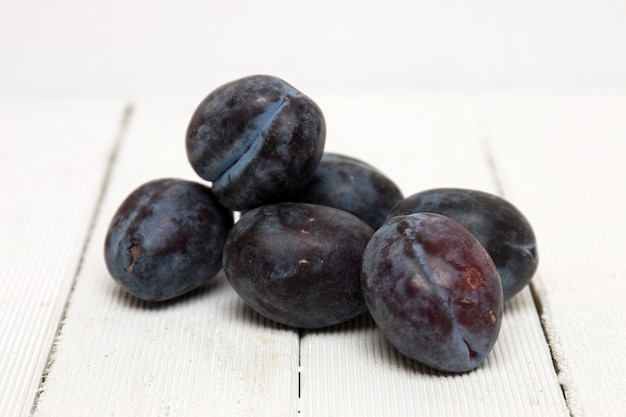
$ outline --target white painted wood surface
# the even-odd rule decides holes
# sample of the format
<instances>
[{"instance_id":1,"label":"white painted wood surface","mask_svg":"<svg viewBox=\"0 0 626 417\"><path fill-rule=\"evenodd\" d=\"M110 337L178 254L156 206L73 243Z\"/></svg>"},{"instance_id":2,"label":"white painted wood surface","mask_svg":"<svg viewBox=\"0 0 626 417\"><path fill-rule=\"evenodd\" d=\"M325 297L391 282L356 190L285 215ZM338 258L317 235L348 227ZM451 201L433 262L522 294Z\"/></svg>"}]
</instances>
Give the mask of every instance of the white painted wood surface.
<instances>
[{"instance_id":1,"label":"white painted wood surface","mask_svg":"<svg viewBox=\"0 0 626 417\"><path fill-rule=\"evenodd\" d=\"M26 415L30 412L71 288L74 283L104 178L110 149L116 138L124 107L121 101L86 100L82 101L49 99L41 100L25 98L0 101L0 285L0 416Z\"/></svg>"},{"instance_id":2,"label":"white painted wood surface","mask_svg":"<svg viewBox=\"0 0 626 417\"><path fill-rule=\"evenodd\" d=\"M270 323L245 307L221 276L214 285L162 306L140 302L124 294L108 276L102 258L102 244L108 221L123 198L139 184L153 178L169 176L197 179L185 159L183 140L188 119L200 98L135 101L127 114L124 102L77 100L4 100L0 102L0 164L2 195L0 233L0 416L73 416L329 415L416 416L500 415L513 416L616 416L625 411L623 375L626 371L623 295L626 191L621 179L625 177L626 91L461 93L438 91L417 91L405 94L313 95L326 114L328 126L327 149L360 157L384 170L408 194L436 186L472 187L503 194L527 214L538 236L540 267L532 285L538 304L528 288L506 306L501 336L485 364L473 372L458 376L442 375L403 358L383 338L367 316L329 329L302 332Z\"/></svg>"}]
</instances>

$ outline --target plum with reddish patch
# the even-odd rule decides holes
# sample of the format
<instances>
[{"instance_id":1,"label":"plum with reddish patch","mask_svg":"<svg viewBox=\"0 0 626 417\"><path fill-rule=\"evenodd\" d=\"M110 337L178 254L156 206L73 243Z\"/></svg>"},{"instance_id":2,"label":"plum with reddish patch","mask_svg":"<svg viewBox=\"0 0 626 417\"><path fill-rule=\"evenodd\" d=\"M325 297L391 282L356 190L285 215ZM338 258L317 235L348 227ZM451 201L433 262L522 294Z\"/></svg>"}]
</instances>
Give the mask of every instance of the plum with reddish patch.
<instances>
[{"instance_id":1,"label":"plum with reddish patch","mask_svg":"<svg viewBox=\"0 0 626 417\"><path fill-rule=\"evenodd\" d=\"M478 367L492 349L498 336L502 320L503 292L497 269L486 251L469 231L452 219L434 213L420 213L394 217L377 230L364 251L361 278L363 295L372 317L388 340L403 354L433 368L450 372L465 372Z\"/></svg>"}]
</instances>

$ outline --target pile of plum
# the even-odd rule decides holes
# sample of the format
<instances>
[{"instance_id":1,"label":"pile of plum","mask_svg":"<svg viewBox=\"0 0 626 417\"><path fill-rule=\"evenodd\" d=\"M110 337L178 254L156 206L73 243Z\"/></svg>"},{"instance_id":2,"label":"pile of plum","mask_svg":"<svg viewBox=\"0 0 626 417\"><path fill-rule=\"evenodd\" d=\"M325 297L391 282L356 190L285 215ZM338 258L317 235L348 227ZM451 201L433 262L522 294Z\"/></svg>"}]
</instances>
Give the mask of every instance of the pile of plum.
<instances>
[{"instance_id":1,"label":"pile of plum","mask_svg":"<svg viewBox=\"0 0 626 417\"><path fill-rule=\"evenodd\" d=\"M213 280L221 269L232 287L245 303L262 315L283 325L309 329L334 325L368 312L387 339L403 354L433 368L449 372L466 372L479 366L495 344L501 325L504 303L525 287L536 271L538 261L534 232L523 214L504 198L481 191L456 188L441 188L422 191L405 198L396 184L372 165L345 155L324 153L326 130L324 116L315 102L287 83L273 76L255 75L232 81L217 88L200 103L191 118L186 135L186 149L189 162L203 183L173 178L155 179L138 187L121 204L110 223L104 246L105 263L113 279L134 297L153 302L176 298Z\"/></svg>"}]
</instances>

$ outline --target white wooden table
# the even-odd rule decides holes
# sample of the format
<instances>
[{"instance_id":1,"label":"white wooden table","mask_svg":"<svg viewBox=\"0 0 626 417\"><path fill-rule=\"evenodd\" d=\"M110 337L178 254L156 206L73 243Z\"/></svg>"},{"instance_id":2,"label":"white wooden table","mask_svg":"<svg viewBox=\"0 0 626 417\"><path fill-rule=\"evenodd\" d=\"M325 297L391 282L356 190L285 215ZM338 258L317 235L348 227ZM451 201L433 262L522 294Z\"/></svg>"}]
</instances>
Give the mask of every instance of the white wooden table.
<instances>
[{"instance_id":1,"label":"white wooden table","mask_svg":"<svg viewBox=\"0 0 626 417\"><path fill-rule=\"evenodd\" d=\"M103 237L111 216L124 197L142 182L159 177L177 177L198 180L186 161L183 132L200 96L127 101L111 99L0 98L0 414L4 416L337 416L617 416L626 413L626 358L626 256L626 90L555 91L549 92L508 91L494 92L415 91L398 94L365 93L353 96L311 95L325 111L328 129L326 150L346 153L373 163L398 183L406 195L437 186L476 188L504 195L527 215L537 233L540 267L530 286L506 305L500 339L484 364L474 372L456 376L440 374L401 357L366 316L329 329L302 332L271 323L244 306L221 275L216 284L161 306L140 302L122 292L108 275L103 260Z\"/></svg>"}]
</instances>

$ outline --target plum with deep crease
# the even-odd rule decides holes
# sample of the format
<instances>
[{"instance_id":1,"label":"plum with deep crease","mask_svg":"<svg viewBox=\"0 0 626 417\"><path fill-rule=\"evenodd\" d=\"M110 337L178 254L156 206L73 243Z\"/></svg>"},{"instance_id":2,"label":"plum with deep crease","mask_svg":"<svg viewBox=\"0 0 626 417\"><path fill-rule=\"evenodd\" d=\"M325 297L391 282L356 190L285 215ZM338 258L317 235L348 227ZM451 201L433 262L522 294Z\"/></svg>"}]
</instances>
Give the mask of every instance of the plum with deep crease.
<instances>
[{"instance_id":1,"label":"plum with deep crease","mask_svg":"<svg viewBox=\"0 0 626 417\"><path fill-rule=\"evenodd\" d=\"M191 117L186 134L186 150L188 159L192 167L201 178L213 182L212 189L217 200L224 206L234 211L244 211L262 205L280 201L284 197L302 188L311 178L323 154L326 132L325 120L322 111L313 100L283 80L270 75L253 75L229 82L213 90L198 106Z\"/></svg>"}]
</instances>

